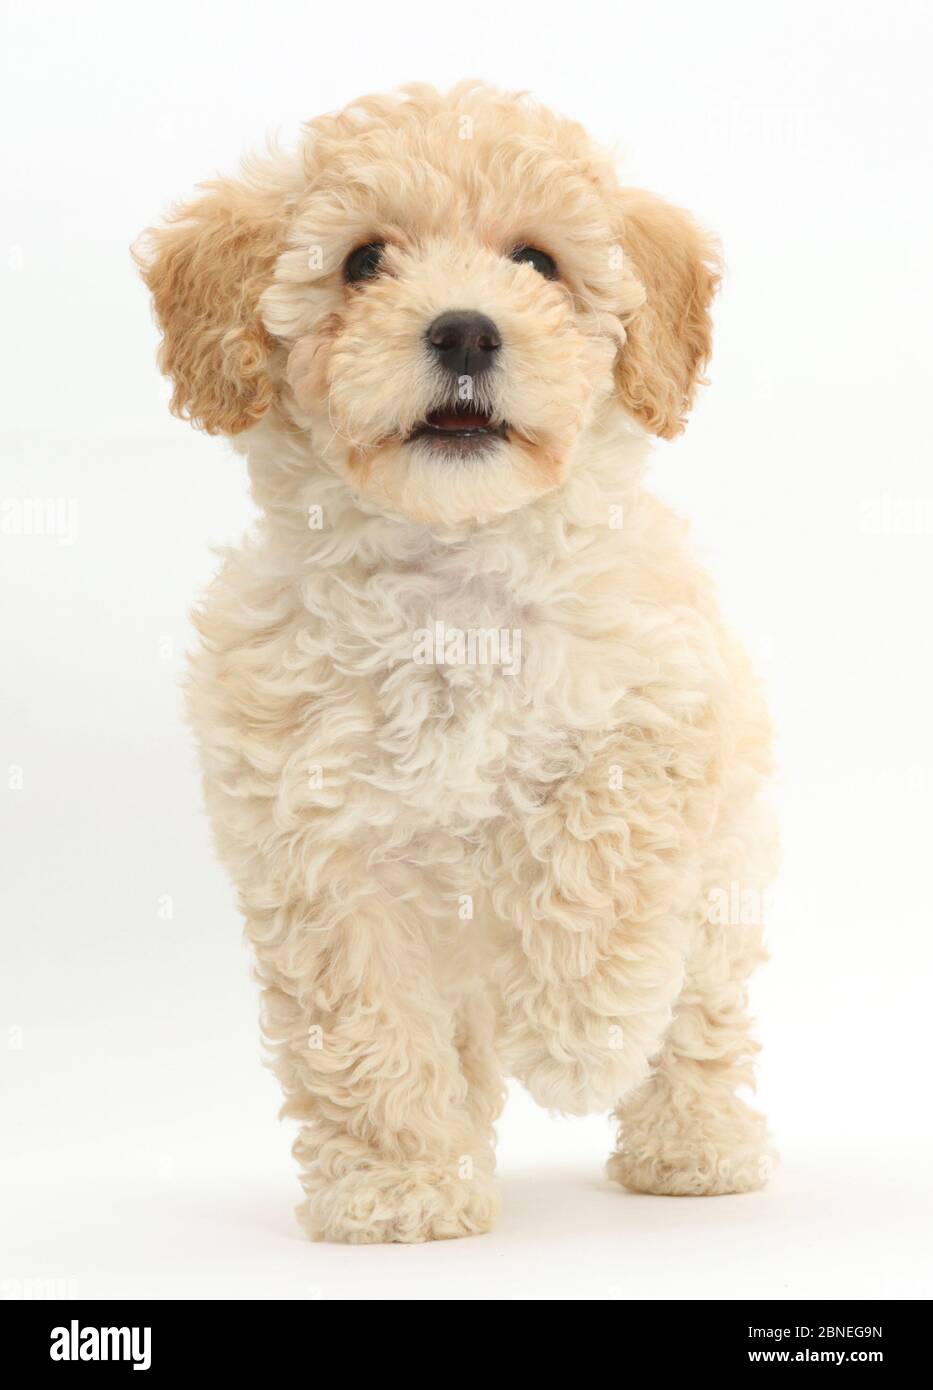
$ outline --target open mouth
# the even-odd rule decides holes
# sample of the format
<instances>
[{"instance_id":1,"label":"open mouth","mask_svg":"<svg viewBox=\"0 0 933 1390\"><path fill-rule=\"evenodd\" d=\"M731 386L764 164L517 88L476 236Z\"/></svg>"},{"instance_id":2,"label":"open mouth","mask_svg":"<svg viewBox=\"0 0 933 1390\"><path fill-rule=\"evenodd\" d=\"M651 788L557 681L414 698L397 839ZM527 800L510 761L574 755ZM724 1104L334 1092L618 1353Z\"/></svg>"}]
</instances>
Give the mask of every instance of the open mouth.
<instances>
[{"instance_id":1,"label":"open mouth","mask_svg":"<svg viewBox=\"0 0 933 1390\"><path fill-rule=\"evenodd\" d=\"M423 440L435 445L447 444L462 452L475 450L492 441L508 439L508 432L505 423L494 424L489 414L481 411L469 404L457 407L448 407L433 411L412 431L408 441Z\"/></svg>"}]
</instances>

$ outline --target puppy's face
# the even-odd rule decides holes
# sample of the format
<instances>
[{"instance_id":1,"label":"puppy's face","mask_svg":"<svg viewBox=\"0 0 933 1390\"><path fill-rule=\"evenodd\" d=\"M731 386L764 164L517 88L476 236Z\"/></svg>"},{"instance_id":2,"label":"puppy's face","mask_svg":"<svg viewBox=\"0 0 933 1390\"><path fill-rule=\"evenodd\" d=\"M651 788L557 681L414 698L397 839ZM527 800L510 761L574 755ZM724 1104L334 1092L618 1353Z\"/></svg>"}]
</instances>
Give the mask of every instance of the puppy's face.
<instances>
[{"instance_id":1,"label":"puppy's face","mask_svg":"<svg viewBox=\"0 0 933 1390\"><path fill-rule=\"evenodd\" d=\"M370 506L425 522L454 522L509 512L565 482L590 427L612 400L659 435L677 433L709 349L708 305L716 282L710 247L685 215L646 195L617 188L608 165L576 125L483 88L461 87L445 98L429 89L413 88L406 99L371 99L312 124L297 158L269 162L244 182L220 184L153 239L141 256L164 332L163 367L176 378L175 408L213 431L237 433L274 408L287 428L308 433L319 456Z\"/></svg>"}]
</instances>

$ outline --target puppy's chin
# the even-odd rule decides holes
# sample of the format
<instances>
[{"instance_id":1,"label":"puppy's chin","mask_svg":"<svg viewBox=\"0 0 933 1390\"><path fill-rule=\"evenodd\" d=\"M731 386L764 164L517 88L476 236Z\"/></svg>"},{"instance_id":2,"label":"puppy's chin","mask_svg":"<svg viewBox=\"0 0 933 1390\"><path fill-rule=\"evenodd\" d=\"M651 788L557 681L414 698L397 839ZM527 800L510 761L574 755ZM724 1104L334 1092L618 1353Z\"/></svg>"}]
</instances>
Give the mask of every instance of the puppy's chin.
<instances>
[{"instance_id":1,"label":"puppy's chin","mask_svg":"<svg viewBox=\"0 0 933 1390\"><path fill-rule=\"evenodd\" d=\"M565 460L544 443L534 443L511 434L485 436L482 440L415 438L406 441L391 440L366 450L347 449L342 471L357 496L382 511L427 524L445 525L473 521L487 521L516 510L563 483L566 470Z\"/></svg>"}]
</instances>

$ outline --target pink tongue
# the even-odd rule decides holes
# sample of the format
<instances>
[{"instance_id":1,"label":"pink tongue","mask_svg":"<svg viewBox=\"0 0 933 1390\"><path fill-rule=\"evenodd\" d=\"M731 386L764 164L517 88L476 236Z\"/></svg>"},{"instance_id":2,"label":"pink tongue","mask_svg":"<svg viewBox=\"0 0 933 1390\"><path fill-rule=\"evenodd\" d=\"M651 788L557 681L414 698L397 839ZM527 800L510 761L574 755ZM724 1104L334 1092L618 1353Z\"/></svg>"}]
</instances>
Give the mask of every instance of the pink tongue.
<instances>
[{"instance_id":1,"label":"pink tongue","mask_svg":"<svg viewBox=\"0 0 933 1390\"><path fill-rule=\"evenodd\" d=\"M429 422L437 428L454 430L461 429L482 428L488 426L489 416L472 410L460 412L439 410L431 413L428 418Z\"/></svg>"}]
</instances>

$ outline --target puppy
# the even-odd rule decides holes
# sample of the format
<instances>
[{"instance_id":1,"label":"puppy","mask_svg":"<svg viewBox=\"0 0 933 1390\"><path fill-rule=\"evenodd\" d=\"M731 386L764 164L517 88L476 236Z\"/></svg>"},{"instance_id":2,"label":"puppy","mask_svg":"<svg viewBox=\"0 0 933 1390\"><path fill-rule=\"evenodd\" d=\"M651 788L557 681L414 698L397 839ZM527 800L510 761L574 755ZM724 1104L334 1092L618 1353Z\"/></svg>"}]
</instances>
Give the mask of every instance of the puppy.
<instances>
[{"instance_id":1,"label":"puppy","mask_svg":"<svg viewBox=\"0 0 933 1390\"><path fill-rule=\"evenodd\" d=\"M247 163L240 178L213 182L135 248L163 336L159 365L174 383L173 412L231 440L246 460L261 521L239 550L230 552L195 616L202 641L187 689L217 846L236 883L262 989L264 1038L299 1133L294 1148L306 1197L298 1212L312 1237L352 1242L417 1241L485 1232L495 1219L494 1134L506 1073L521 1080L539 1104L574 1115L614 1108L621 1128L609 1175L632 1191L677 1195L731 1194L759 1187L771 1166L766 1124L735 1092L753 1076L745 981L762 955L759 901L771 871L772 835L758 793L769 763L769 731L758 687L684 541L684 525L642 488L649 440L679 435L710 352L710 306L719 276L716 246L682 210L616 182L611 165L574 122L474 83L443 94L421 85L310 122L295 154L271 153Z\"/></svg>"}]
</instances>

